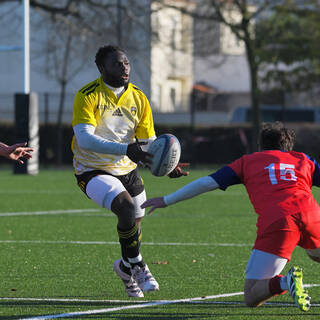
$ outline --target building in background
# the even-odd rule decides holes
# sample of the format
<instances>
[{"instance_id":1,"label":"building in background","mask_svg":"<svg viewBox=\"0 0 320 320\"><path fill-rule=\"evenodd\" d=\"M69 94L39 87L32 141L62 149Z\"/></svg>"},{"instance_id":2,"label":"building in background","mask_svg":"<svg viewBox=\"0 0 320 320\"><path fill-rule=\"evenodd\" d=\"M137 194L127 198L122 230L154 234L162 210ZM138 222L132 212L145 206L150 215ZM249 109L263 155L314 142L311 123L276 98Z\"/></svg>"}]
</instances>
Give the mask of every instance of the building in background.
<instances>
[{"instance_id":1,"label":"building in background","mask_svg":"<svg viewBox=\"0 0 320 320\"><path fill-rule=\"evenodd\" d=\"M124 48L132 64L132 72L131 81L143 90L149 99L155 112L165 112L188 111L193 82L193 27L192 18L174 7L193 6L190 0L166 1L172 7L161 9L151 0L139 0L134 20L124 16L123 10L115 7L113 17L119 19L92 44L87 46L88 56L81 64L77 73L67 82L64 107L63 122L71 124L73 97L78 89L92 79L98 78L99 74L94 62L94 56L99 46L109 43L117 44ZM60 96L59 75L53 78L52 67L49 63L50 47L45 50L43 44L50 42L52 37L52 24L46 23L39 27L39 23L44 17L43 13L31 9L31 90L39 93L40 122L56 122ZM13 121L14 117L13 112L14 94L22 91L23 81L22 51L0 51L0 120ZM19 46L22 42L22 7L20 3L5 3L0 6L0 14L4 17L9 14L16 19L8 21L4 18L0 20L0 46ZM132 7L133 2L129 0L122 0L117 2L123 8L135 11ZM82 35L82 40L88 35ZM59 70L59 64L55 68Z\"/></svg>"},{"instance_id":2,"label":"building in background","mask_svg":"<svg viewBox=\"0 0 320 320\"><path fill-rule=\"evenodd\" d=\"M153 2L151 10L155 12L151 16L151 27L153 31L153 35L151 45L151 100L154 110L161 112L184 112L189 111L190 98L193 82L193 19L191 16L184 14L179 10L169 7L159 10L159 4ZM188 6L192 8L193 4L189 1L171 1L167 0L166 4L177 6L178 9Z\"/></svg>"},{"instance_id":3,"label":"building in background","mask_svg":"<svg viewBox=\"0 0 320 320\"><path fill-rule=\"evenodd\" d=\"M235 35L226 25L213 21L194 19L194 80L197 85L205 86L213 92L206 96L205 103L197 106L197 109L206 110L228 112L237 106L250 104L250 76L245 49L244 43L238 40ZM229 21L238 21L242 18L236 10L231 10L227 12ZM195 87L195 95L203 96L203 92L198 92Z\"/></svg>"}]
</instances>

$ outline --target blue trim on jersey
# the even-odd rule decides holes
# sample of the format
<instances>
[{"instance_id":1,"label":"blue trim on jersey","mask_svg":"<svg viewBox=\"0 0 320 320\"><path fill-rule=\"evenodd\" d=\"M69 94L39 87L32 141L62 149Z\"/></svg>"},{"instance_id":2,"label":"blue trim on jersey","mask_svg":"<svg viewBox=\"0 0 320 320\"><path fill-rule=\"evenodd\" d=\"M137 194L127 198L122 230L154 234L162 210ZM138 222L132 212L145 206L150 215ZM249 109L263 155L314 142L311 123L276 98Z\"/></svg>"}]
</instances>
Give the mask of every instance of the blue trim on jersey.
<instances>
[{"instance_id":1,"label":"blue trim on jersey","mask_svg":"<svg viewBox=\"0 0 320 320\"><path fill-rule=\"evenodd\" d=\"M231 167L227 166L222 167L222 168L210 175L209 176L213 178L218 184L220 189L225 190L230 186L236 184L240 184L241 182L240 178L238 177Z\"/></svg>"},{"instance_id":2,"label":"blue trim on jersey","mask_svg":"<svg viewBox=\"0 0 320 320\"><path fill-rule=\"evenodd\" d=\"M315 167L315 169L313 175L313 185L320 187L320 164L314 159L306 154L305 154L308 159L314 163Z\"/></svg>"}]
</instances>

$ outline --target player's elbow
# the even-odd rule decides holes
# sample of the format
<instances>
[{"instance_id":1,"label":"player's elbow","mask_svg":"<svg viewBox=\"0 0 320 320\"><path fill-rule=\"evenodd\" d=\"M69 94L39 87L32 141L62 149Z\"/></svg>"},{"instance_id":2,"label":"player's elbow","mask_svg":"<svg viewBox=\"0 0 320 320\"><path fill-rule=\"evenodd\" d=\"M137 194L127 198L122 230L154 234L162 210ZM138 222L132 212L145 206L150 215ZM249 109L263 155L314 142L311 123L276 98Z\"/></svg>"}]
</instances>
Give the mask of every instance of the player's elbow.
<instances>
[{"instance_id":1,"label":"player's elbow","mask_svg":"<svg viewBox=\"0 0 320 320\"><path fill-rule=\"evenodd\" d=\"M86 150L90 150L90 144L84 139L77 139L77 143L80 148Z\"/></svg>"},{"instance_id":2,"label":"player's elbow","mask_svg":"<svg viewBox=\"0 0 320 320\"><path fill-rule=\"evenodd\" d=\"M210 176L207 176L197 179L199 187L204 192L212 191L218 188L219 188L219 186L215 180L211 177Z\"/></svg>"}]
</instances>

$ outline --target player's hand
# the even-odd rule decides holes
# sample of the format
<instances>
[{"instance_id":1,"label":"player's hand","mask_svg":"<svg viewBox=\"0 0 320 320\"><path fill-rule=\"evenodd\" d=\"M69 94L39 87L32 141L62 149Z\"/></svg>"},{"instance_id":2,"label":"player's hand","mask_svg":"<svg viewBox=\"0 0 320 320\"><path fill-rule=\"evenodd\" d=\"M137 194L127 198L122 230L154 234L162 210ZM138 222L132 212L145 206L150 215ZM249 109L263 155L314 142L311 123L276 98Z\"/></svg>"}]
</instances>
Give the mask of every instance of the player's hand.
<instances>
[{"instance_id":1,"label":"player's hand","mask_svg":"<svg viewBox=\"0 0 320 320\"><path fill-rule=\"evenodd\" d=\"M148 143L146 142L139 142L137 139L137 141L128 145L126 154L130 159L131 160L136 163L141 163L145 165L150 165L152 161L152 157L153 157L150 153L146 152L141 149L141 145L145 145Z\"/></svg>"},{"instance_id":2,"label":"player's hand","mask_svg":"<svg viewBox=\"0 0 320 320\"><path fill-rule=\"evenodd\" d=\"M156 198L152 198L145 201L141 206L142 209L149 207L151 207L148 212L147 214L150 215L154 210L158 208L162 208L167 207L167 206L164 201L164 199L163 197L160 197Z\"/></svg>"},{"instance_id":3,"label":"player's hand","mask_svg":"<svg viewBox=\"0 0 320 320\"><path fill-rule=\"evenodd\" d=\"M24 162L24 160L30 159L32 156L31 152L35 151L34 150L33 148L27 147L26 148L27 143L18 143L8 147L8 158L12 160L16 161L21 164L25 163Z\"/></svg>"},{"instance_id":4,"label":"player's hand","mask_svg":"<svg viewBox=\"0 0 320 320\"><path fill-rule=\"evenodd\" d=\"M171 178L178 178L182 176L186 176L190 173L182 168L187 167L191 164L189 163L178 163L178 164L174 170L167 175Z\"/></svg>"}]
</instances>

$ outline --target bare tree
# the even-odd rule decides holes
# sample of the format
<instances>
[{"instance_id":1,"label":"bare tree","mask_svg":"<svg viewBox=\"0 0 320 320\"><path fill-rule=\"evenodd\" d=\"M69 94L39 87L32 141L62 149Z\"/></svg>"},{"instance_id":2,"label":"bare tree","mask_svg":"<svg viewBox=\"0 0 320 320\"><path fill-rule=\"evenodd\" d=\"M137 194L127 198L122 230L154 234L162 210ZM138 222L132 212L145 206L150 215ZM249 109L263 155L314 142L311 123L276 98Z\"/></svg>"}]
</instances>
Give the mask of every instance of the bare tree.
<instances>
[{"instance_id":1,"label":"bare tree","mask_svg":"<svg viewBox=\"0 0 320 320\"><path fill-rule=\"evenodd\" d=\"M254 22L258 17L278 4L283 2L283 0L198 0L196 3L196 9L191 12L184 8L180 9L185 13L192 15L194 18L202 21L202 33L205 37L201 47L202 55L219 49L219 47L214 45L215 40L217 39L215 33L221 24L229 28L239 41L243 42L245 47L246 55L249 67L250 77L251 96L253 116L252 123L253 128L252 133L252 149L255 150L261 120L259 102L259 96L260 92L258 83L259 61L257 58L255 42ZM166 0L157 0L163 7L172 6L172 1Z\"/></svg>"},{"instance_id":2,"label":"bare tree","mask_svg":"<svg viewBox=\"0 0 320 320\"><path fill-rule=\"evenodd\" d=\"M31 23L35 29L47 33L43 36L32 40L37 41L37 47L33 48L32 58L39 61L37 66L38 70L47 74L48 78L54 79L59 85L60 93L57 122L57 141L58 145L57 152L57 163L62 164L62 127L65 98L68 84L87 63L89 59L93 60L97 47L106 43L112 43L124 46L125 50L140 51L147 45L143 36L139 38L133 37L131 32L124 32L133 28L141 28L142 34L150 32L149 26L145 23L145 19L149 19L149 7L145 5L146 1L136 0L61 0L54 1L37 0L30 0L32 18ZM45 55L45 65L42 60L37 58ZM0 0L0 5L5 2L9 0ZM11 0L19 4L19 0Z\"/></svg>"},{"instance_id":3,"label":"bare tree","mask_svg":"<svg viewBox=\"0 0 320 320\"><path fill-rule=\"evenodd\" d=\"M63 143L63 117L65 106L65 98L68 82L71 81L86 64L88 58L89 48L85 48L85 43L80 41L81 37L77 32L72 25L61 24L55 23L53 27L49 29L50 31L50 36L46 39L48 43L47 46L47 64L45 67L50 75L56 79L60 87L60 93L58 109L57 124L57 164L61 165L63 152L62 147ZM73 50L75 45L78 50ZM81 51L81 56L76 54Z\"/></svg>"}]
</instances>

